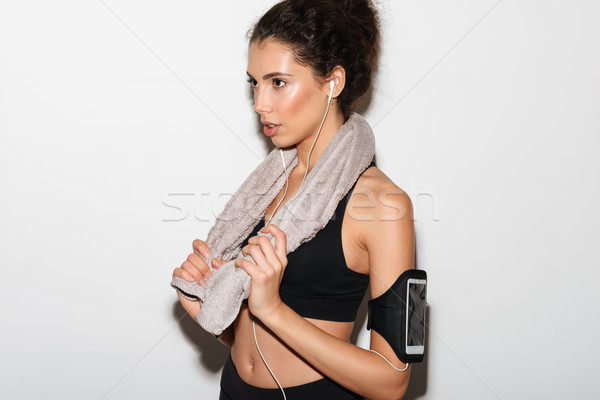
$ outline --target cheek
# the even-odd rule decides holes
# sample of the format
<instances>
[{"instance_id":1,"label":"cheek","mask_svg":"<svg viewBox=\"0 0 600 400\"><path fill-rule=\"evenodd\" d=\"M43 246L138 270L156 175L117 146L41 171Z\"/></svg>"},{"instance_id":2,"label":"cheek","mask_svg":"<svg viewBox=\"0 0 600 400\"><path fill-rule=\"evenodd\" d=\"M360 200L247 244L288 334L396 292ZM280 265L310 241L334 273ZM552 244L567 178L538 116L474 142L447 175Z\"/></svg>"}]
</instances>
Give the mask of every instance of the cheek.
<instances>
[{"instance_id":1,"label":"cheek","mask_svg":"<svg viewBox=\"0 0 600 400\"><path fill-rule=\"evenodd\" d=\"M283 96L281 104L281 111L295 114L298 116L302 117L302 111L306 109L311 107L311 103L313 102L312 95L311 91L303 87L295 87L284 96Z\"/></svg>"}]
</instances>

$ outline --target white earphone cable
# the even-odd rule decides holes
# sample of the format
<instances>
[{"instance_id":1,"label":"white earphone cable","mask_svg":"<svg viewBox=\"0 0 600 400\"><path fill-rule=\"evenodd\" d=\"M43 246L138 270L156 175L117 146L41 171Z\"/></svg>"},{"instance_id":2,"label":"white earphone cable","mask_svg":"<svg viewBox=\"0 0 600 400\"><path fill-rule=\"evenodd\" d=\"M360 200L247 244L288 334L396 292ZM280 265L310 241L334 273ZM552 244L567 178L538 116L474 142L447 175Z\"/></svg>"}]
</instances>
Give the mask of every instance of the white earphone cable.
<instances>
[{"instance_id":1,"label":"white earphone cable","mask_svg":"<svg viewBox=\"0 0 600 400\"><path fill-rule=\"evenodd\" d=\"M260 356L268 370L277 384L281 391L283 395L284 400L287 400L285 392L275 375L268 364L262 353L257 340L255 325L255 321L253 319L252 324L255 344ZM280 148L280 153L282 160L284 171L285 176L286 174L286 185L283 197L281 199L278 203L275 209L272 213L268 221L265 225L266 227L270 222L274 215L277 209L285 197L288 187L288 180L287 173L285 173L285 160L283 154L283 152Z\"/></svg>"},{"instance_id":2,"label":"white earphone cable","mask_svg":"<svg viewBox=\"0 0 600 400\"><path fill-rule=\"evenodd\" d=\"M326 111L319 128L316 136L312 144L308 154L306 170L301 184L300 189L305 180L308 173L310 156L317 139L320 133L326 118L327 117L331 102L334 85L335 84L331 84L330 87L330 91L327 106ZM333 82L333 80L329 82Z\"/></svg>"},{"instance_id":3,"label":"white earphone cable","mask_svg":"<svg viewBox=\"0 0 600 400\"><path fill-rule=\"evenodd\" d=\"M287 400L285 392L283 388L279 382L271 369L265 359L261 351L257 340L255 327L255 323L253 320L253 330L255 343L258 350L259 354L268 370L276 382L280 389L283 395L284 400Z\"/></svg>"},{"instance_id":4,"label":"white earphone cable","mask_svg":"<svg viewBox=\"0 0 600 400\"><path fill-rule=\"evenodd\" d=\"M370 349L366 349L377 354L381 357L394 369L400 372L403 372L407 370L409 366L409 363L406 363L406 365L404 369L400 369L394 366L388 359L378 352L374 350Z\"/></svg>"}]
</instances>

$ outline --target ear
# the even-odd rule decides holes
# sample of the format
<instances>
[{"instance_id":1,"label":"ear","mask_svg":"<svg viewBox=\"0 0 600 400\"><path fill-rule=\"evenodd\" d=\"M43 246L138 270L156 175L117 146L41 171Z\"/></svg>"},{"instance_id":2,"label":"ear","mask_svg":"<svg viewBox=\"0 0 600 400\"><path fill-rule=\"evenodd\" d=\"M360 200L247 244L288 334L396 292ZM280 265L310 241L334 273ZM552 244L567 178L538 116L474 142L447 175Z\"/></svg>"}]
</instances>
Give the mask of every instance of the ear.
<instances>
[{"instance_id":1,"label":"ear","mask_svg":"<svg viewBox=\"0 0 600 400\"><path fill-rule=\"evenodd\" d=\"M326 82L333 80L335 84L332 97L335 99L341 94L345 86L345 69L340 65L338 65L333 68L331 72L326 79ZM327 95L329 92L329 86L327 83Z\"/></svg>"}]
</instances>

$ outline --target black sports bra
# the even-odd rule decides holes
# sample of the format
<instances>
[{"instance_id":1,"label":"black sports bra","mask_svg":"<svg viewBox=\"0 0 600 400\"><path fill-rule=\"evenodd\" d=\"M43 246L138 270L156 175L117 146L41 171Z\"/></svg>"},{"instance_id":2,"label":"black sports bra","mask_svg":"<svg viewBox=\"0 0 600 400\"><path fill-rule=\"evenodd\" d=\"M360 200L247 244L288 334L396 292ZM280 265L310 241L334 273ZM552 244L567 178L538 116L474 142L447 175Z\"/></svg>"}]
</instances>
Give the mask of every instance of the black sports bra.
<instances>
[{"instance_id":1,"label":"black sports bra","mask_svg":"<svg viewBox=\"0 0 600 400\"><path fill-rule=\"evenodd\" d=\"M349 269L346 264L342 246L341 228L346 206L357 182L339 203L328 224L310 240L302 244L295 250L287 255L288 263L280 287L280 296L283 302L303 317L325 320L345 322L351 322L355 320L357 311L369 284L369 276ZM248 238L242 243L242 247L246 245L249 237L254 236L264 225L264 215ZM376 164L372 162L367 168Z\"/></svg>"}]
</instances>

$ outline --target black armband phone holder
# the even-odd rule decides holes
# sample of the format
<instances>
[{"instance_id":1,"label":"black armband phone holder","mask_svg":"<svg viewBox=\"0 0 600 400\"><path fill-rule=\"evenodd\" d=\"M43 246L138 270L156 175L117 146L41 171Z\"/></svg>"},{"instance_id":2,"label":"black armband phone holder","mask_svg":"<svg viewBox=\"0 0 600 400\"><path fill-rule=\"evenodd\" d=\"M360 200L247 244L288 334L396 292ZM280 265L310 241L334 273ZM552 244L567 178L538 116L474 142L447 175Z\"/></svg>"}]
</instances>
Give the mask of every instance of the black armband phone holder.
<instances>
[{"instance_id":1,"label":"black armband phone holder","mask_svg":"<svg viewBox=\"0 0 600 400\"><path fill-rule=\"evenodd\" d=\"M392 348L399 359L406 363L414 363L423 361L425 346L425 318L427 273L422 270L411 269L402 273L393 285L383 294L368 302L368 311L367 330L372 329L382 336Z\"/></svg>"}]
</instances>

